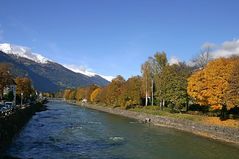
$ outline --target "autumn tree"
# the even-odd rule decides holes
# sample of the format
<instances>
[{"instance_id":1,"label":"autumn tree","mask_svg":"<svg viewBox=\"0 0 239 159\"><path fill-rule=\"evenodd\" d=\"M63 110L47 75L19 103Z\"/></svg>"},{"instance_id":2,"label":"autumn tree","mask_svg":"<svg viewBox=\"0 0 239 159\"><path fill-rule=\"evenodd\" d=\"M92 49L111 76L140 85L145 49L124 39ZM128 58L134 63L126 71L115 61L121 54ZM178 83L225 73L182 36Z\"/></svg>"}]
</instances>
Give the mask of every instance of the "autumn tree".
<instances>
[{"instance_id":1,"label":"autumn tree","mask_svg":"<svg viewBox=\"0 0 239 159\"><path fill-rule=\"evenodd\" d=\"M239 83L239 79L238 81L239 73L238 68L239 64L239 60L238 56L233 58L220 58L209 62L205 69L200 70L193 74L188 80L188 94L195 99L198 104L203 105L210 105L212 109L227 110L234 107L234 106L239 104L239 87L238 89Z\"/></svg>"},{"instance_id":2,"label":"autumn tree","mask_svg":"<svg viewBox=\"0 0 239 159\"><path fill-rule=\"evenodd\" d=\"M83 88L77 88L76 93L76 100L79 101L83 100L86 96L86 90Z\"/></svg>"},{"instance_id":3,"label":"autumn tree","mask_svg":"<svg viewBox=\"0 0 239 159\"><path fill-rule=\"evenodd\" d=\"M66 89L65 91L64 89L63 97L64 99L69 100L70 95L71 91L71 89Z\"/></svg>"},{"instance_id":4,"label":"autumn tree","mask_svg":"<svg viewBox=\"0 0 239 159\"><path fill-rule=\"evenodd\" d=\"M113 79L111 83L106 87L105 103L108 105L113 106L117 106L121 105L119 103L119 97L122 91L122 86L124 85L125 81L125 80L122 76L118 75L117 77Z\"/></svg>"},{"instance_id":5,"label":"autumn tree","mask_svg":"<svg viewBox=\"0 0 239 159\"><path fill-rule=\"evenodd\" d=\"M68 99L71 100L75 100L76 98L76 90L75 89L71 89L69 93Z\"/></svg>"},{"instance_id":6,"label":"autumn tree","mask_svg":"<svg viewBox=\"0 0 239 159\"><path fill-rule=\"evenodd\" d=\"M10 73L10 65L5 63L0 63L0 99L2 99L3 95L3 90L6 86L12 82L13 78L13 77Z\"/></svg>"},{"instance_id":7,"label":"autumn tree","mask_svg":"<svg viewBox=\"0 0 239 159\"><path fill-rule=\"evenodd\" d=\"M142 104L142 95L141 91L142 79L140 76L136 76L128 79L125 83L122 88L122 91L120 97L120 103L121 107L126 108L130 108L128 107L140 105Z\"/></svg>"},{"instance_id":8,"label":"autumn tree","mask_svg":"<svg viewBox=\"0 0 239 159\"><path fill-rule=\"evenodd\" d=\"M190 96L195 100L196 100L196 103L201 105L202 106L207 106L209 104L207 99L209 98L208 89L208 87L206 83L207 81L205 75L205 71L203 70L199 70L195 72L188 78L188 84L187 91Z\"/></svg>"},{"instance_id":9,"label":"autumn tree","mask_svg":"<svg viewBox=\"0 0 239 159\"><path fill-rule=\"evenodd\" d=\"M102 88L97 88L91 93L90 97L90 101L93 103L99 103L100 102L99 98L97 98L102 91Z\"/></svg>"},{"instance_id":10,"label":"autumn tree","mask_svg":"<svg viewBox=\"0 0 239 159\"><path fill-rule=\"evenodd\" d=\"M100 87L97 86L95 85L91 85L89 86L78 88L77 89L75 95L76 100L79 101L84 100L82 99L87 99L87 101L91 101L91 95L94 90Z\"/></svg>"},{"instance_id":11,"label":"autumn tree","mask_svg":"<svg viewBox=\"0 0 239 159\"><path fill-rule=\"evenodd\" d=\"M94 91L95 90L100 87L96 86L98 85L91 85L87 87L85 87L85 99L86 97L87 101L91 101L91 95Z\"/></svg>"},{"instance_id":12,"label":"autumn tree","mask_svg":"<svg viewBox=\"0 0 239 159\"><path fill-rule=\"evenodd\" d=\"M22 97L21 96L22 94L24 99L28 99L30 98L30 94L31 96L34 92L34 91L31 80L29 78L25 77L17 77L15 81L17 86L16 89L16 93L18 98Z\"/></svg>"},{"instance_id":13,"label":"autumn tree","mask_svg":"<svg viewBox=\"0 0 239 159\"><path fill-rule=\"evenodd\" d=\"M101 89L98 94L97 94L95 98L95 102L104 104L108 104L106 102L107 90L107 86L102 88Z\"/></svg>"}]
</instances>

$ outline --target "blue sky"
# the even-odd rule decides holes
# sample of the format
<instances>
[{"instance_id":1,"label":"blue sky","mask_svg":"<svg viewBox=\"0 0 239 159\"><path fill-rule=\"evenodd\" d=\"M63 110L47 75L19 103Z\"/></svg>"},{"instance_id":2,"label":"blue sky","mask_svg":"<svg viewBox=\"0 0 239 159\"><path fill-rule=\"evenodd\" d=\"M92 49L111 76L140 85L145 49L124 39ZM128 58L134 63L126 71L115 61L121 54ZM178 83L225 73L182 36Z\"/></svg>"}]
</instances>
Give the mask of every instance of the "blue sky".
<instances>
[{"instance_id":1,"label":"blue sky","mask_svg":"<svg viewBox=\"0 0 239 159\"><path fill-rule=\"evenodd\" d=\"M106 75L116 75L120 74L127 78L133 75L140 74L140 66L148 57L153 55L157 51L166 51L168 58L175 57L181 60L188 61L198 53L202 45L207 42L218 44L235 39L239 37L239 0L130 0L44 0L0 0L1 7L0 12L0 43L6 42L14 44L26 46L32 48L33 52L41 53L42 55L62 64L70 64L87 67L95 72Z\"/></svg>"}]
</instances>

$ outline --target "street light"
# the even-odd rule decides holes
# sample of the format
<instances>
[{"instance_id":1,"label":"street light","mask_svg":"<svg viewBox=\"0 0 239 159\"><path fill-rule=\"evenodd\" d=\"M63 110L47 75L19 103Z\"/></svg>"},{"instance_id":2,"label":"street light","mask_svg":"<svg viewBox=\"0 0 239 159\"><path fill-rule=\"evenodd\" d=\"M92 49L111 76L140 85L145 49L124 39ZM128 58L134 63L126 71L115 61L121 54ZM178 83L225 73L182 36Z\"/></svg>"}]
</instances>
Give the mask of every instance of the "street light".
<instances>
[{"instance_id":1,"label":"street light","mask_svg":"<svg viewBox=\"0 0 239 159\"><path fill-rule=\"evenodd\" d=\"M23 96L23 91L21 94L21 106L22 108Z\"/></svg>"}]
</instances>

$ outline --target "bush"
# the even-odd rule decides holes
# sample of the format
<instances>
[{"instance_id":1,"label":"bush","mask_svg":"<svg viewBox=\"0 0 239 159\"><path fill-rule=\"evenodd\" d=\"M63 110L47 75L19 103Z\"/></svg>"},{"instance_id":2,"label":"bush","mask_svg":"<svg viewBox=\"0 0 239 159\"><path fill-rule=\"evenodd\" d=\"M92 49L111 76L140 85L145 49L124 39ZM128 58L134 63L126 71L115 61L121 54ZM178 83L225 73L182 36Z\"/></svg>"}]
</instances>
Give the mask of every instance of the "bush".
<instances>
[{"instance_id":1,"label":"bush","mask_svg":"<svg viewBox=\"0 0 239 159\"><path fill-rule=\"evenodd\" d=\"M192 111L199 111L204 113L209 112L209 108L211 107L207 106L202 106L198 104L193 104L189 106L189 110Z\"/></svg>"}]
</instances>

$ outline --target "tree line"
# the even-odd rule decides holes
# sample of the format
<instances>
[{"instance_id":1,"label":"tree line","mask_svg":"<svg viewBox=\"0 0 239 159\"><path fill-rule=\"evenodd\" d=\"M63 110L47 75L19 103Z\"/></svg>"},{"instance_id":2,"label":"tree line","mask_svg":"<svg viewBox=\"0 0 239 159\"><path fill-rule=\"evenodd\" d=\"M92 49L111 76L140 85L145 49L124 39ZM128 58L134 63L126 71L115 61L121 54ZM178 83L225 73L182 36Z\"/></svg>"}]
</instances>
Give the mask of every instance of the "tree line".
<instances>
[{"instance_id":1,"label":"tree line","mask_svg":"<svg viewBox=\"0 0 239 159\"><path fill-rule=\"evenodd\" d=\"M11 65L6 63L0 63L0 100L5 101L13 101L14 99L13 92L12 90L7 93L8 94L3 94L5 88L11 85L16 85L16 103L20 103L22 97L23 101L23 102L27 102L27 100L30 100L36 97L35 91L33 87L31 79L27 77L17 77L11 74L11 69L13 69Z\"/></svg>"},{"instance_id":2,"label":"tree line","mask_svg":"<svg viewBox=\"0 0 239 159\"><path fill-rule=\"evenodd\" d=\"M74 100L81 101L86 98L88 102L104 104L105 106L121 107L126 109L137 106L146 106L151 105L158 106L162 110L166 108L174 112L187 112L190 108L195 107L199 110L203 110L219 112L222 118L226 118L226 114L233 109L238 109L239 99L239 57L235 56L226 58L210 59L209 50L206 50L193 60L194 65L189 65L184 62L180 62L176 64L171 64L169 63L165 52L158 52L148 59L141 67L142 76L134 76L126 80L120 75L115 78L105 87L101 87L94 85L83 88L71 89L66 89L62 94L63 97L68 100Z\"/></svg>"}]
</instances>

